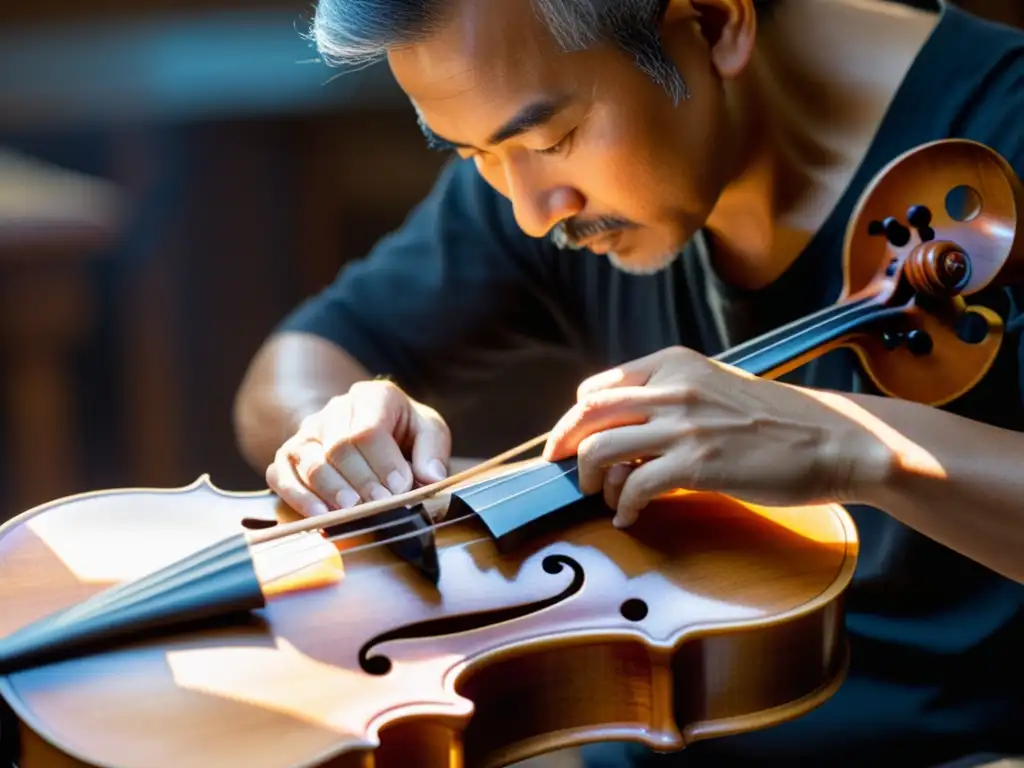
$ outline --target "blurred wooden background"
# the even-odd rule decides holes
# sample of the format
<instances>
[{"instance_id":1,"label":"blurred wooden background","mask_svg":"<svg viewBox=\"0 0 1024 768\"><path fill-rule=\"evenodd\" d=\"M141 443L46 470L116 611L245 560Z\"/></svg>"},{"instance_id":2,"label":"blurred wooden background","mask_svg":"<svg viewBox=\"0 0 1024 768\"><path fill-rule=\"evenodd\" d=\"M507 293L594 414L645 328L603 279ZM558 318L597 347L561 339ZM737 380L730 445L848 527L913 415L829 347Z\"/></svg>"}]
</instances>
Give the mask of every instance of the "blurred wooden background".
<instances>
[{"instance_id":1,"label":"blurred wooden background","mask_svg":"<svg viewBox=\"0 0 1024 768\"><path fill-rule=\"evenodd\" d=\"M52 0L46 3L0 3L0 251L4 400L0 415L0 518L65 494L113 486L184 485L206 472L224 489L262 489L263 478L246 467L236 452L230 422L232 396L250 357L270 329L295 304L330 281L343 264L364 254L376 239L398 224L429 188L444 156L427 152L408 106L381 66L341 77L309 60L314 53L298 35L311 4L278 0ZM459 451L483 456L548 427L571 393L577 371L569 362L540 375L539 362L474 394L489 405L487 429L471 429L482 406L468 401L448 405ZM1024 24L1024 4L1016 0L963 0L962 5L1009 23Z\"/></svg>"}]
</instances>

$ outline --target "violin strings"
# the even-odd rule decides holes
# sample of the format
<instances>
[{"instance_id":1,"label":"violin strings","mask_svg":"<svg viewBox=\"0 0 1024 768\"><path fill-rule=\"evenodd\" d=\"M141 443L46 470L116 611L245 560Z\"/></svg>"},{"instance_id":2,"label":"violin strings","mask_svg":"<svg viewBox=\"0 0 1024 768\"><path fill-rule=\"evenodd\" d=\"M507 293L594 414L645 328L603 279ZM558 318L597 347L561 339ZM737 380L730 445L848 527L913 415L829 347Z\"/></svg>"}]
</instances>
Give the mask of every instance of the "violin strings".
<instances>
[{"instance_id":1,"label":"violin strings","mask_svg":"<svg viewBox=\"0 0 1024 768\"><path fill-rule=\"evenodd\" d=\"M275 527L253 533L251 538L254 543L283 538L293 533L312 531L341 524L346 524L370 518L377 514L424 502L446 489L457 485L503 464L521 454L536 447L549 438L549 432L530 439L504 452L483 461L475 466L423 487L405 492L386 499L363 502L347 509L331 511L314 518L307 517L281 524Z\"/></svg>"},{"instance_id":2,"label":"violin strings","mask_svg":"<svg viewBox=\"0 0 1024 768\"><path fill-rule=\"evenodd\" d=\"M411 511L408 515L381 523L364 526L332 536L326 536L324 529L335 524L295 532L314 535L314 539L297 539L292 533L281 538L254 543L252 551L242 550L230 556L233 562L283 546L290 546L294 549L290 554L300 555L314 550L325 542L336 543L414 521L421 515L418 511ZM508 499L534 490L542 485L563 477L573 470L568 470L557 476L522 490L518 493L495 501L479 511L475 510L463 516L439 522L431 521L425 530L419 529L391 536L342 551L342 556L385 546L422 535L428 531L432 535L438 530L467 518L478 516L480 512ZM850 302L837 311L836 306L822 310L819 319L801 332L810 333L830 323L843 320L862 311L874 303L869 299ZM179 575L180 571L171 568L162 579L141 584L132 589L130 584L108 596L110 600L130 595L143 588L149 589ZM734 365L740 365L754 357L780 345L782 341L775 341L751 350L730 362ZM296 573L313 565L309 562L269 579L269 583ZM496 478L492 482L501 483L529 470L525 468ZM485 480L480 485L492 483ZM805 318L800 322L806 322L809 318Z\"/></svg>"},{"instance_id":3,"label":"violin strings","mask_svg":"<svg viewBox=\"0 0 1024 768\"><path fill-rule=\"evenodd\" d=\"M385 540L375 541L344 550L340 553L344 562L344 557L359 552L375 549L382 546L407 539L414 538L423 534L423 530L416 530L393 536ZM271 584L278 580L286 578L310 567L312 563L307 563L293 568L270 579L266 584ZM475 516L476 512L465 516L444 521L431 526L431 530L436 530L460 522L469 517ZM481 537L460 543L454 546L460 548L485 541L488 537ZM321 538L318 544L322 544L325 540ZM328 543L332 539L326 539ZM311 546L309 550L315 548Z\"/></svg>"},{"instance_id":4,"label":"violin strings","mask_svg":"<svg viewBox=\"0 0 1024 768\"><path fill-rule=\"evenodd\" d=\"M835 307L829 307L819 311L823 318L800 332L801 335L811 332L827 324L844 319L850 315L856 314L867 306L873 306L873 296L863 300L844 305L842 309L837 312ZM755 348L735 360L729 360L730 365L739 366L756 356L782 345L791 343L793 339L791 335L766 344L760 344L754 345ZM790 327L805 323L809 318L803 318L779 329L780 335ZM742 346L728 350L722 357L742 351Z\"/></svg>"},{"instance_id":5,"label":"violin strings","mask_svg":"<svg viewBox=\"0 0 1024 768\"><path fill-rule=\"evenodd\" d=\"M283 546L290 546L294 549L290 554L303 555L328 542L334 543L365 535L413 521L421 514L412 510L409 515L373 525L364 526L332 536L324 536L324 529L332 524L295 533L312 535L314 539L296 539L295 534L256 543L250 548L243 548L227 556L229 564L234 565L252 559L254 555ZM61 613L60 621L71 620L85 611L91 611L115 601L137 596L141 592L154 590L185 573L173 564L168 567L160 578L146 578L119 585L96 595L93 599L72 607ZM431 533L470 517L479 516L479 511L474 511L462 516L439 522L431 521L426 530L419 529L377 540L343 551L342 556L377 548L422 535L427 531ZM810 332L828 323L843 319L864 309L865 302L852 302L836 313L834 307L823 310L823 317L803 332ZM568 474L570 470L523 490L512 496L497 500L483 509L487 509L498 503L533 490ZM736 366L782 342L776 342L750 351L731 363ZM269 579L269 584L310 567L314 563L306 563ZM525 468L493 479L492 483L501 483L529 470ZM204 567L223 567L226 561L222 558L211 562ZM492 484L485 480L480 485Z\"/></svg>"},{"instance_id":6,"label":"violin strings","mask_svg":"<svg viewBox=\"0 0 1024 768\"><path fill-rule=\"evenodd\" d=\"M375 525L363 527L331 536L323 536L323 540L335 542L368 534L394 526L411 522L420 518L420 512L411 511L408 515ZM481 486L492 486L507 482L532 470L527 466L505 474L481 481L464 489L468 495L485 489ZM482 508L480 512L525 493L535 490L543 485L564 477L574 471L570 469L544 481L523 489L520 493L501 498ZM285 537L256 543L260 550L271 549L288 544L291 540L291 535ZM320 532L324 534L325 528L334 526L330 525L304 533ZM379 542L384 545L392 543L392 538ZM436 523L431 519L431 531ZM471 515L478 515L475 510Z\"/></svg>"},{"instance_id":7,"label":"violin strings","mask_svg":"<svg viewBox=\"0 0 1024 768\"><path fill-rule=\"evenodd\" d=\"M167 583L187 574L193 580L205 570L234 566L253 560L248 547L240 547L230 554L199 564L175 561L169 565L138 578L111 587L93 596L88 600L74 605L54 616L54 621L61 624L108 605L149 592L159 592Z\"/></svg>"},{"instance_id":8,"label":"violin strings","mask_svg":"<svg viewBox=\"0 0 1024 768\"><path fill-rule=\"evenodd\" d=\"M285 546L292 547L288 554L298 556L313 552L325 542L334 543L358 537L411 522L419 518L421 513L411 510L408 515L373 525L365 525L353 530L329 536L324 535L323 528L291 534L282 538L256 543L250 548L242 549L205 564L206 568L233 566L252 559L256 555ZM116 586L96 595L92 600L73 606L61 614L61 620L71 620L85 612L106 606L114 602L137 596L145 592L157 590L186 572L179 563L171 563L158 578L156 572L135 580ZM387 545L424 534L425 530L419 529L409 532L395 535L343 551L343 555ZM437 530L464 519L479 515L476 510L465 515L441 522L431 521L427 529L432 534ZM480 485L505 482L531 470L523 468L480 483ZM269 584L312 566L311 561L267 580ZM195 577L195 565L188 565L188 573ZM526 491L543 485L539 483ZM487 509L502 500L494 501ZM471 491L474 485L465 490Z\"/></svg>"},{"instance_id":9,"label":"violin strings","mask_svg":"<svg viewBox=\"0 0 1024 768\"><path fill-rule=\"evenodd\" d=\"M294 550L289 553L299 555L314 551L326 541L334 543L365 535L413 521L421 514L412 510L409 515L381 523L365 526L333 536L324 536L324 529L332 525L295 532L314 535L314 539L296 539L294 534L275 539L255 543L251 549L242 549L228 556L232 565L281 546L291 546ZM115 587L89 601L92 605L87 607L83 604L67 610L61 616L67 620L84 610L91 610L114 601L134 596L144 590L152 590L181 575L182 571L171 566L160 579L145 579ZM862 310L866 302L853 302L836 313L832 307L823 311L824 317L803 332L810 332L828 323L845 318ZM372 549L425 534L422 528L404 533L395 535L342 551L344 555ZM426 530L433 534L438 530L468 517L479 516L478 510L461 517L439 522L431 521ZM515 496L530 492L540 486L565 476L569 471L525 489L512 496L495 501L485 509ZM751 351L731 363L738 365L780 343L776 342ZM312 562L294 568L269 580L269 584L310 567ZM496 478L491 482L500 483L529 470L525 468ZM209 565L220 567L225 564L222 559ZM491 484L485 480L480 484Z\"/></svg>"},{"instance_id":10,"label":"violin strings","mask_svg":"<svg viewBox=\"0 0 1024 768\"><path fill-rule=\"evenodd\" d=\"M527 488L518 493L498 499L478 510L473 510L462 516L438 522L431 522L426 529L419 529L377 540L341 551L342 558L355 553L389 545L393 543L422 535L428 531L432 534L445 527L470 518L479 517L480 513L510 499L564 477L573 471L570 469ZM419 516L415 512L407 516L375 526L330 536L318 536L316 541L307 540L308 547L304 547L297 552L313 551L325 541L333 543L410 521ZM311 566L311 563L295 568L272 579L268 583L287 577ZM494 479L493 482L500 483L529 470L523 469ZM290 541L291 537L266 543L262 546Z\"/></svg>"}]
</instances>

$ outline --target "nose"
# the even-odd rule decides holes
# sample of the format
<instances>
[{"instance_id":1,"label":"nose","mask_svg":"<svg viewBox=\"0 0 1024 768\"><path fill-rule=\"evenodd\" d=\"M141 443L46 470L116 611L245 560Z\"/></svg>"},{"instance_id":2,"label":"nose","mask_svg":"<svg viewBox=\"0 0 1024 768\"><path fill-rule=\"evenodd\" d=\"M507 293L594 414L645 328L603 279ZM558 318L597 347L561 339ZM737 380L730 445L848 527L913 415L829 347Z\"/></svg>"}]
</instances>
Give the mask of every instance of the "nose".
<instances>
[{"instance_id":1,"label":"nose","mask_svg":"<svg viewBox=\"0 0 1024 768\"><path fill-rule=\"evenodd\" d=\"M545 236L560 222L578 214L584 209L585 199L579 191L567 184L553 183L527 161L522 163L511 161L506 165L505 176L506 195L512 204L514 215L519 226L526 234L537 238Z\"/></svg>"}]
</instances>

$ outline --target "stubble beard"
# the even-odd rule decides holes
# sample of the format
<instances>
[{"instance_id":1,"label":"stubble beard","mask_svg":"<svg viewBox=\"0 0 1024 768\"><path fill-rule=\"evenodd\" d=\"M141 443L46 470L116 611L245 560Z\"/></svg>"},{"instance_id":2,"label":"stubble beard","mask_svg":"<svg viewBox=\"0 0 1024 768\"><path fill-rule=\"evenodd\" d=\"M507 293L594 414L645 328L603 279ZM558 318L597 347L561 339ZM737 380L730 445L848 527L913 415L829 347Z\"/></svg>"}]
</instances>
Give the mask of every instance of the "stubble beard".
<instances>
[{"instance_id":1,"label":"stubble beard","mask_svg":"<svg viewBox=\"0 0 1024 768\"><path fill-rule=\"evenodd\" d=\"M615 268L625 273L636 276L649 276L665 270L677 260L680 254L680 250L673 250L649 259L636 259L628 260L622 259L615 251L607 253L607 258Z\"/></svg>"},{"instance_id":2,"label":"stubble beard","mask_svg":"<svg viewBox=\"0 0 1024 768\"><path fill-rule=\"evenodd\" d=\"M635 276L649 276L665 270L679 258L682 249L675 249L661 253L656 257L644 259L624 259L617 253L612 251L605 255L614 268L622 272ZM556 247L564 251L581 251L586 249L569 238L563 225L558 225L549 237Z\"/></svg>"}]
</instances>

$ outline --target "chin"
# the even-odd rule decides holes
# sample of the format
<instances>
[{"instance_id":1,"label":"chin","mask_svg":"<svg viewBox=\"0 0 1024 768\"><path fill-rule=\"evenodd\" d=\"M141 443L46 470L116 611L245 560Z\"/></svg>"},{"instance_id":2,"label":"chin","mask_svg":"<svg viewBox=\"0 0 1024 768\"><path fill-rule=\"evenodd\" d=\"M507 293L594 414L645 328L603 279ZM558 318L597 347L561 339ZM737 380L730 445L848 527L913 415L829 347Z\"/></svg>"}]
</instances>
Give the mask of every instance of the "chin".
<instances>
[{"instance_id":1,"label":"chin","mask_svg":"<svg viewBox=\"0 0 1024 768\"><path fill-rule=\"evenodd\" d=\"M628 274L642 276L655 274L667 268L679 258L681 249L671 249L651 254L637 254L610 252L606 256L615 268Z\"/></svg>"}]
</instances>

